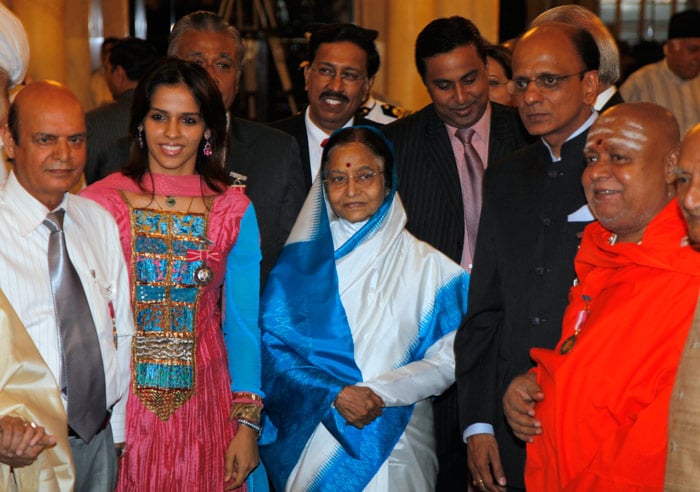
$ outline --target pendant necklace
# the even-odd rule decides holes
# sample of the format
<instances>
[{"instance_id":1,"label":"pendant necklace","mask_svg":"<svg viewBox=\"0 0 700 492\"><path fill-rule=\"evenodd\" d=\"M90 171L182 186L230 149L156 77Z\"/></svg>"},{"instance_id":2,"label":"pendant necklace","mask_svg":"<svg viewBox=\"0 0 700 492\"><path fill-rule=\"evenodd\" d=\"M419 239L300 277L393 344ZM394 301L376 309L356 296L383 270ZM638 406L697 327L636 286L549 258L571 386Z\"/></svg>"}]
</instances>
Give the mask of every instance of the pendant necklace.
<instances>
[{"instance_id":1,"label":"pendant necklace","mask_svg":"<svg viewBox=\"0 0 700 492\"><path fill-rule=\"evenodd\" d=\"M585 304L584 309L580 310L577 316L574 328L574 334L567 338L562 344L560 348L560 354L563 355L568 354L574 347L577 337L581 330L583 325L586 321L590 312L590 308L589 304L592 298L586 295L582 295Z\"/></svg>"},{"instance_id":2,"label":"pendant necklace","mask_svg":"<svg viewBox=\"0 0 700 492\"><path fill-rule=\"evenodd\" d=\"M166 199L165 202L167 206L172 208L173 207L176 205L176 201L175 197L170 195L166 195Z\"/></svg>"}]
</instances>

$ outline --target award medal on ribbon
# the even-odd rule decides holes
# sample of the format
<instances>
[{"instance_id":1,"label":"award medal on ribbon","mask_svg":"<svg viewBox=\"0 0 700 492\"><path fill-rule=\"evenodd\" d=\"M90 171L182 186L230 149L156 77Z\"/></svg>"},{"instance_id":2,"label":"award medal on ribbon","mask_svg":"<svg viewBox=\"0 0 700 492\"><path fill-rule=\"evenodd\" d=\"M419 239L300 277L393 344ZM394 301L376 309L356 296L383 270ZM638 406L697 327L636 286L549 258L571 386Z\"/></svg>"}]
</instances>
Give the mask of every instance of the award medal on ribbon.
<instances>
[{"instance_id":1,"label":"award medal on ribbon","mask_svg":"<svg viewBox=\"0 0 700 492\"><path fill-rule=\"evenodd\" d=\"M213 252L208 248L198 250L187 250L187 261L193 262L196 261L201 261L202 263L194 272L194 280L197 285L204 286L208 284L213 280L214 276L213 270L207 265L207 259L211 259L217 262L219 254L217 252ZM211 240L202 234L196 237L202 242L209 246L213 246L214 244Z\"/></svg>"},{"instance_id":2,"label":"award medal on ribbon","mask_svg":"<svg viewBox=\"0 0 700 492\"><path fill-rule=\"evenodd\" d=\"M560 348L560 355L567 355L574 347L576 343L577 337L581 330L583 325L587 319L590 312L589 304L590 300L590 296L582 295L585 305L584 309L580 310L577 317L574 329L574 333L563 342Z\"/></svg>"},{"instance_id":3,"label":"award medal on ribbon","mask_svg":"<svg viewBox=\"0 0 700 492\"><path fill-rule=\"evenodd\" d=\"M187 250L187 260L191 262L200 261L203 263L194 271L194 280L197 285L204 286L208 284L213 280L214 276L213 270L207 265L207 259L218 260L218 252L213 252L209 249L202 250Z\"/></svg>"}]
</instances>

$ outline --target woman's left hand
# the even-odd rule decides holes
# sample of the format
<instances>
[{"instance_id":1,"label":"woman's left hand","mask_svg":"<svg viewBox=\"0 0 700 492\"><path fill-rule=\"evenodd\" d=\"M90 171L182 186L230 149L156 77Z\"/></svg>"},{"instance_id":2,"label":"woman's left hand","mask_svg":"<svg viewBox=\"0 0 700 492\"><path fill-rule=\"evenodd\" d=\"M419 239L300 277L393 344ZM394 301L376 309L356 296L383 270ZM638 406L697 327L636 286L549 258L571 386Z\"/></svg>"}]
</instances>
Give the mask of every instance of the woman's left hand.
<instances>
[{"instance_id":1,"label":"woman's left hand","mask_svg":"<svg viewBox=\"0 0 700 492\"><path fill-rule=\"evenodd\" d=\"M232 490L241 486L248 476L257 466L259 462L259 455L257 442L258 434L252 429L243 425L239 425L236 434L229 444L225 457L225 472L224 481L226 485L226 490Z\"/></svg>"}]
</instances>

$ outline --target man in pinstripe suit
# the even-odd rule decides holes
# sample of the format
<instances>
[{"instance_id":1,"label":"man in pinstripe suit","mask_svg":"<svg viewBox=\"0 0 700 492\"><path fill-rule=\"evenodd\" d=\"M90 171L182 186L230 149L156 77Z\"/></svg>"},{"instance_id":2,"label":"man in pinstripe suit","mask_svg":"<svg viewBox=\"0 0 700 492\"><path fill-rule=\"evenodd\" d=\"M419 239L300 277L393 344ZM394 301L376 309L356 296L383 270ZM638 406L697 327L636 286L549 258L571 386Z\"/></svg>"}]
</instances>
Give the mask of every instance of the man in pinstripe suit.
<instances>
[{"instance_id":1,"label":"man in pinstripe suit","mask_svg":"<svg viewBox=\"0 0 700 492\"><path fill-rule=\"evenodd\" d=\"M386 127L386 133L396 146L399 192L408 216L407 229L418 238L428 242L470 271L474 246L465 223L465 213L481 207L480 200L464 200L462 189L469 183L461 183L458 166L465 166L465 150L456 133L463 128L473 128L472 144L486 168L526 143L526 134L514 110L488 101L488 75L483 41L477 27L470 21L459 16L434 20L417 37L415 57L417 68L432 100L432 104ZM458 425L456 392L453 387L435 402L437 450L440 469L437 490L467 490L466 452Z\"/></svg>"}]
</instances>

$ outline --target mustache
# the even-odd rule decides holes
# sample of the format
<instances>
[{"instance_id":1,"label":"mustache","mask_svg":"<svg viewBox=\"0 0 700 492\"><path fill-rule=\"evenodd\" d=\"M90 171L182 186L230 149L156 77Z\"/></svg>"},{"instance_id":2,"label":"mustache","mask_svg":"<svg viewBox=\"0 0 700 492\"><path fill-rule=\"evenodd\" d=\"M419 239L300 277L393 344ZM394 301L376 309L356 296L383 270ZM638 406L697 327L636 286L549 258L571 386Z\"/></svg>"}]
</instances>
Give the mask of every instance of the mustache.
<instances>
[{"instance_id":1,"label":"mustache","mask_svg":"<svg viewBox=\"0 0 700 492\"><path fill-rule=\"evenodd\" d=\"M344 102L349 103L349 99L345 94L338 92L330 90L326 91L325 91L320 94L319 99L322 99L327 97L331 97L337 99L338 99Z\"/></svg>"}]
</instances>

